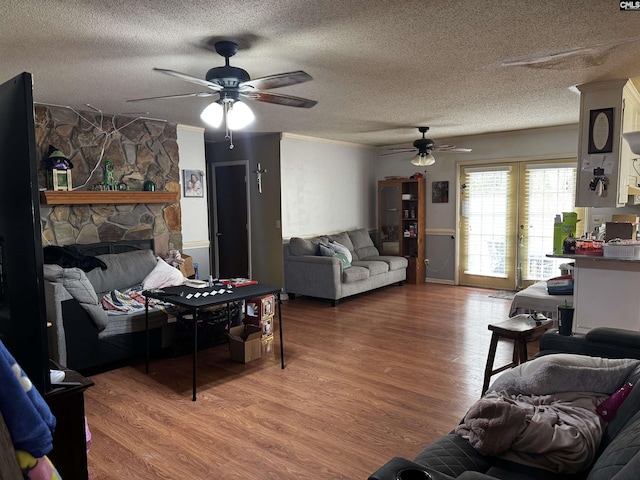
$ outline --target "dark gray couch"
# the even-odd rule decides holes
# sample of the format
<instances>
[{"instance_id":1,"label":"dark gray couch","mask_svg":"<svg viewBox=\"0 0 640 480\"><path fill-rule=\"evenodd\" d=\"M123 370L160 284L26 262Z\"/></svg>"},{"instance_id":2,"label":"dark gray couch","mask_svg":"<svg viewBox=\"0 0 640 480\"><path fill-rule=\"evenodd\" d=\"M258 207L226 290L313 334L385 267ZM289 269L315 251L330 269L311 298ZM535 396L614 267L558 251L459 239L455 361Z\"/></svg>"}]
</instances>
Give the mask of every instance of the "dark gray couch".
<instances>
[{"instance_id":1,"label":"dark gray couch","mask_svg":"<svg viewBox=\"0 0 640 480\"><path fill-rule=\"evenodd\" d=\"M366 228L309 238L292 237L289 242L283 245L284 279L284 289L291 300L297 295L303 295L330 300L334 307L342 298L396 283L401 284L406 280L407 259L400 256L380 256ZM344 268L340 260L335 257L317 255L318 243L328 244L332 240L345 246L351 253L353 260L350 267Z\"/></svg>"},{"instance_id":2,"label":"dark gray couch","mask_svg":"<svg viewBox=\"0 0 640 480\"><path fill-rule=\"evenodd\" d=\"M636 480L640 477L640 371L636 370L628 379L635 386L618 411L616 416L606 427L594 462L587 470L577 474L568 475L556 474L549 471L526 466L493 457L483 456L472 447L469 442L453 432L442 437L419 453L413 461L397 457L390 461L370 476L370 480L393 480L418 479L449 480L453 478L468 480L489 480L494 479L527 480L539 479ZM555 353L569 353L609 358L627 358L640 359L640 333L611 328L595 328L585 335L561 336L554 329L542 335L539 356Z\"/></svg>"},{"instance_id":3,"label":"dark gray couch","mask_svg":"<svg viewBox=\"0 0 640 480\"><path fill-rule=\"evenodd\" d=\"M146 350L145 311L130 314L108 315L97 302L105 294L113 290L123 291L141 283L157 264L154 252L137 243L134 248L143 248L97 255L107 266L106 270L96 268L86 273L77 268L61 268L56 265L45 265L45 294L47 319L52 325L49 331L50 357L58 363L73 370L80 371L103 366L132 356L145 354ZM163 311L151 308L149 312L149 328L150 348L155 349L171 346L173 325L169 324L167 314Z\"/></svg>"}]
</instances>

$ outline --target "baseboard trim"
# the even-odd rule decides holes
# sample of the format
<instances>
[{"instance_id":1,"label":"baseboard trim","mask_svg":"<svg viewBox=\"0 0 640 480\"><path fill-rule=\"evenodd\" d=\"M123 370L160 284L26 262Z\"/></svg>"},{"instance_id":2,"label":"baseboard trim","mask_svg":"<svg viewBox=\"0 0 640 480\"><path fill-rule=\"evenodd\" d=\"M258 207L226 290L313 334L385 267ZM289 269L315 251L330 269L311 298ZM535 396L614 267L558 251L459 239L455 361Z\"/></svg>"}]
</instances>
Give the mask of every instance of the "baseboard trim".
<instances>
[{"instance_id":1,"label":"baseboard trim","mask_svg":"<svg viewBox=\"0 0 640 480\"><path fill-rule=\"evenodd\" d=\"M453 280L447 279L427 278L424 280L428 283L433 283L451 285L455 285L455 283Z\"/></svg>"},{"instance_id":2,"label":"baseboard trim","mask_svg":"<svg viewBox=\"0 0 640 480\"><path fill-rule=\"evenodd\" d=\"M209 240L199 240L201 241L197 241L183 242L183 250L194 249L205 248L209 248L210 244Z\"/></svg>"}]
</instances>

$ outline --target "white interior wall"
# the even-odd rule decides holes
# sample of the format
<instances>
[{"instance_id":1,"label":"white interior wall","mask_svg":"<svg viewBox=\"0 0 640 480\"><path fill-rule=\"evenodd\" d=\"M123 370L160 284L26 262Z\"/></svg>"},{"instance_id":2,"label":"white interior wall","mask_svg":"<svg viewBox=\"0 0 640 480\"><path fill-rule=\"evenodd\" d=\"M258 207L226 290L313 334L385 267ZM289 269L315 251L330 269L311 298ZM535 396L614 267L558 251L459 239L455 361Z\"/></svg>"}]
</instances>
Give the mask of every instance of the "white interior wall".
<instances>
[{"instance_id":1,"label":"white interior wall","mask_svg":"<svg viewBox=\"0 0 640 480\"><path fill-rule=\"evenodd\" d=\"M427 175L427 231L455 231L456 209L456 161L489 161L504 158L550 158L577 154L578 125L573 125L518 132L508 132L452 139L441 139L438 143L451 143L472 148L469 154L435 153L436 163L428 167L415 167L409 163L410 154L379 156L383 151L364 146L335 142L288 134L283 135L281 147L282 238L288 239L292 236L309 236L363 227L375 230L377 222L377 181L387 176L409 176L419 171ZM201 255L200 276L208 275L209 228L206 197L181 199L184 249L197 260L196 255ZM201 128L178 125L178 137L181 170L194 169L205 171L204 132ZM431 199L431 181L450 181L448 203L432 204ZM439 252L429 252L429 256L439 256ZM444 259L451 252L440 252Z\"/></svg>"},{"instance_id":2,"label":"white interior wall","mask_svg":"<svg viewBox=\"0 0 640 480\"><path fill-rule=\"evenodd\" d=\"M352 144L333 142L288 134L284 134L281 143L282 236L287 239L293 236L309 236L360 228L376 229L376 188L374 168L376 156L375 150L369 147Z\"/></svg>"},{"instance_id":3,"label":"white interior wall","mask_svg":"<svg viewBox=\"0 0 640 480\"><path fill-rule=\"evenodd\" d=\"M182 227L183 245L183 252L193 257L193 261L198 264L199 278L207 278L210 272L208 208L206 194L202 197L184 197L183 170L197 170L202 171L203 191L207 192L204 139L204 128L182 125L177 125L177 139L179 151L181 194Z\"/></svg>"}]
</instances>

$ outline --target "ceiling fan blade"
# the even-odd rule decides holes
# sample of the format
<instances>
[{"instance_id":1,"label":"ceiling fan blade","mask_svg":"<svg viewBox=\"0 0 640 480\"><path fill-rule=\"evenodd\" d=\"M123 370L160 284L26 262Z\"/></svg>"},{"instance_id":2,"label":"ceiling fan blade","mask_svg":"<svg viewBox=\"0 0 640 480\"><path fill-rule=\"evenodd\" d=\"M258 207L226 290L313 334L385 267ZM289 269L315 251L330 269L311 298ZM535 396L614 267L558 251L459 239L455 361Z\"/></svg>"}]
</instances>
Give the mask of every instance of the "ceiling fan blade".
<instances>
[{"instance_id":1,"label":"ceiling fan blade","mask_svg":"<svg viewBox=\"0 0 640 480\"><path fill-rule=\"evenodd\" d=\"M158 68L154 68L153 70L162 73L179 78L186 81L218 91L223 90L222 86L204 79L199 78L179 72L171 70Z\"/></svg>"},{"instance_id":2,"label":"ceiling fan blade","mask_svg":"<svg viewBox=\"0 0 640 480\"><path fill-rule=\"evenodd\" d=\"M179 98L196 97L207 97L217 95L219 94L216 92L199 92L195 93L190 93L180 94L161 96L141 98L137 99L132 99L126 101L128 102L137 102L150 100L165 99Z\"/></svg>"},{"instance_id":3,"label":"ceiling fan blade","mask_svg":"<svg viewBox=\"0 0 640 480\"><path fill-rule=\"evenodd\" d=\"M384 156L397 154L404 153L417 152L417 149L388 149L390 150L394 150L387 153L382 153L378 155L380 156Z\"/></svg>"},{"instance_id":4,"label":"ceiling fan blade","mask_svg":"<svg viewBox=\"0 0 640 480\"><path fill-rule=\"evenodd\" d=\"M314 79L310 75L303 71L293 71L295 72L290 72L266 76L242 82L239 86L241 90L245 87L247 87L259 90L265 90L283 87L301 83Z\"/></svg>"},{"instance_id":5,"label":"ceiling fan blade","mask_svg":"<svg viewBox=\"0 0 640 480\"><path fill-rule=\"evenodd\" d=\"M445 145L441 146L434 146L432 149L435 151L442 152L446 152L467 153L472 151L472 149L470 148L456 147L452 145Z\"/></svg>"},{"instance_id":6,"label":"ceiling fan blade","mask_svg":"<svg viewBox=\"0 0 640 480\"><path fill-rule=\"evenodd\" d=\"M240 96L259 101L287 106L305 108L310 108L316 105L318 101L293 96L274 93L270 93L258 91L247 93L240 93Z\"/></svg>"}]
</instances>

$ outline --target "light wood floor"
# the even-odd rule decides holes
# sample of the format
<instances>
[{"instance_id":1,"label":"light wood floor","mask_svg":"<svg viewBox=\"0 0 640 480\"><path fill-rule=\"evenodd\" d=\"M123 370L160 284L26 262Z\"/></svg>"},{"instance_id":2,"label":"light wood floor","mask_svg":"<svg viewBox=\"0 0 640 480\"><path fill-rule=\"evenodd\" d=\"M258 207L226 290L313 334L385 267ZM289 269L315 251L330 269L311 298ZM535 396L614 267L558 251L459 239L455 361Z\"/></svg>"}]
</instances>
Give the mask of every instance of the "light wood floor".
<instances>
[{"instance_id":1,"label":"light wood floor","mask_svg":"<svg viewBox=\"0 0 640 480\"><path fill-rule=\"evenodd\" d=\"M286 368L281 371L277 339L263 358L246 365L230 362L226 344L199 352L198 401L191 402L191 356L152 360L150 375L144 375L144 362L93 376L95 385L86 392L86 412L93 439L88 458L91 479L168 479L283 480L364 479L393 456L413 457L425 446L454 427L480 393L490 336L487 324L506 318L511 301L489 297L490 290L433 284L394 286L341 302L336 308L303 297L282 303ZM496 363L505 363L510 355L510 344L500 345Z\"/></svg>"}]
</instances>

